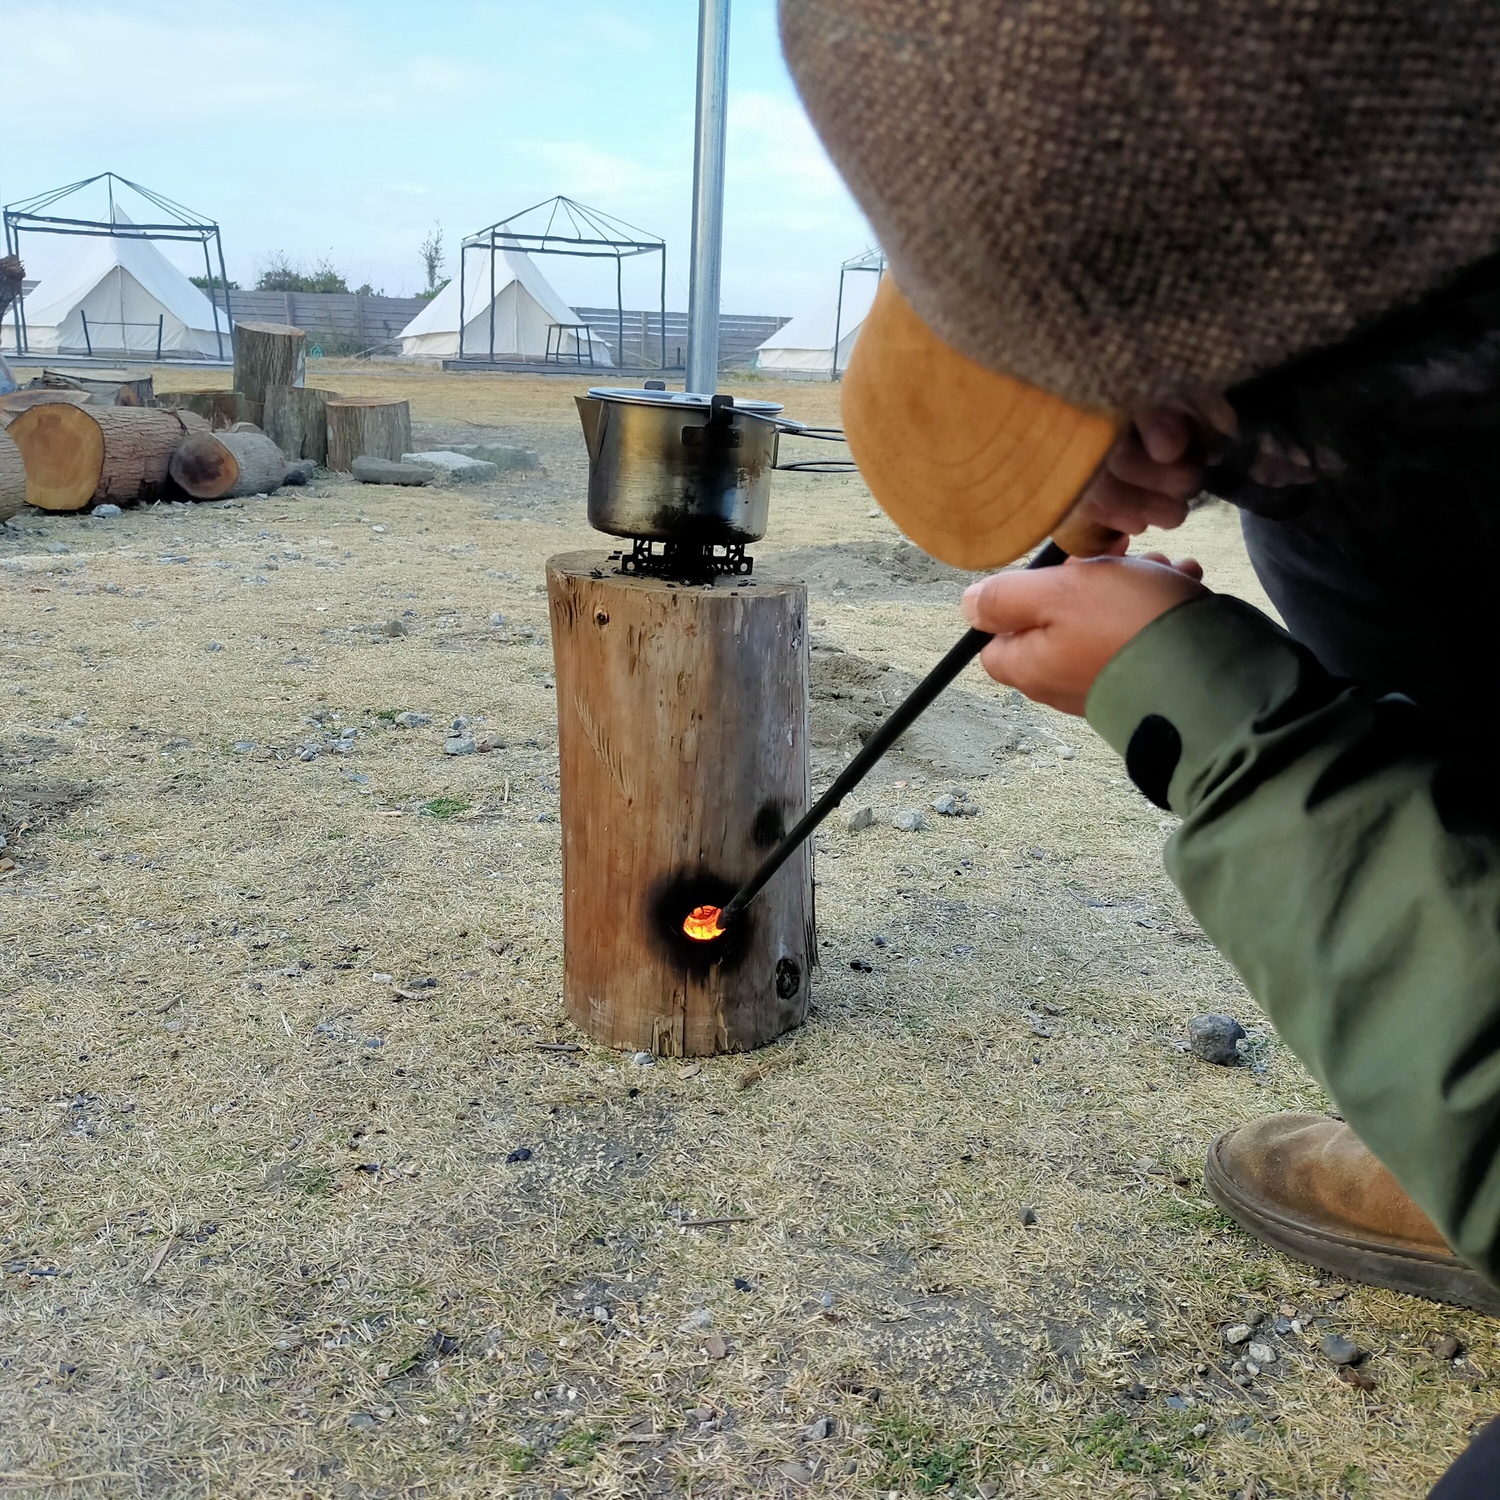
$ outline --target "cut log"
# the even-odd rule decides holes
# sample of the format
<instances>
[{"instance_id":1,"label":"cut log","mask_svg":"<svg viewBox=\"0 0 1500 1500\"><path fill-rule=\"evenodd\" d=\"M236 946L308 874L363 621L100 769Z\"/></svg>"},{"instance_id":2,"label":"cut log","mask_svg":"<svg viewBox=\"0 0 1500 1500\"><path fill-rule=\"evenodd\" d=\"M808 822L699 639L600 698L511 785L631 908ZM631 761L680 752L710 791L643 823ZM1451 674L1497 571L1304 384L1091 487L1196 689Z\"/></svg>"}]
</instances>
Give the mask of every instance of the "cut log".
<instances>
[{"instance_id":1,"label":"cut log","mask_svg":"<svg viewBox=\"0 0 1500 1500\"><path fill-rule=\"evenodd\" d=\"M0 397L0 427L7 427L19 413L38 405L61 404L79 406L91 404L89 394L81 392L27 388Z\"/></svg>"},{"instance_id":2,"label":"cut log","mask_svg":"<svg viewBox=\"0 0 1500 1500\"><path fill-rule=\"evenodd\" d=\"M350 471L355 479L362 483L410 486L422 486L431 483L434 477L433 471L425 466L362 455L353 459Z\"/></svg>"},{"instance_id":3,"label":"cut log","mask_svg":"<svg viewBox=\"0 0 1500 1500\"><path fill-rule=\"evenodd\" d=\"M327 468L349 473L354 458L368 456L397 461L412 447L408 401L366 397L341 398L326 401L327 427Z\"/></svg>"},{"instance_id":4,"label":"cut log","mask_svg":"<svg viewBox=\"0 0 1500 1500\"><path fill-rule=\"evenodd\" d=\"M156 393L155 406L164 409L190 410L207 419L212 430L225 430L242 421L251 420L251 404L241 391L216 389L166 392Z\"/></svg>"},{"instance_id":5,"label":"cut log","mask_svg":"<svg viewBox=\"0 0 1500 1500\"><path fill-rule=\"evenodd\" d=\"M203 500L269 493L282 485L287 466L285 458L276 444L259 431L193 433L183 440L172 455L169 474L180 488L195 499Z\"/></svg>"},{"instance_id":6,"label":"cut log","mask_svg":"<svg viewBox=\"0 0 1500 1500\"><path fill-rule=\"evenodd\" d=\"M126 504L159 496L167 482L172 453L188 433L208 431L208 423L193 412L57 403L33 406L17 415L8 430L25 462L27 503L49 511L76 511L104 501Z\"/></svg>"},{"instance_id":7,"label":"cut log","mask_svg":"<svg viewBox=\"0 0 1500 1500\"><path fill-rule=\"evenodd\" d=\"M154 379L151 375L140 376L122 372L110 375L82 376L60 371L44 370L32 386L47 389L79 391L87 394L95 404L125 406L151 406L154 398Z\"/></svg>"},{"instance_id":8,"label":"cut log","mask_svg":"<svg viewBox=\"0 0 1500 1500\"><path fill-rule=\"evenodd\" d=\"M303 330L287 325L251 322L237 324L235 334L234 387L259 406L265 402L267 390L276 385L299 386L304 385L306 336Z\"/></svg>"},{"instance_id":9,"label":"cut log","mask_svg":"<svg viewBox=\"0 0 1500 1500\"><path fill-rule=\"evenodd\" d=\"M307 387L273 386L268 389L265 400L264 429L290 460L310 458L320 465L326 465L328 447L326 403L332 399L339 399L336 392Z\"/></svg>"},{"instance_id":10,"label":"cut log","mask_svg":"<svg viewBox=\"0 0 1500 1500\"><path fill-rule=\"evenodd\" d=\"M561 787L565 1003L573 1023L604 1044L665 1055L703 1055L764 1045L805 1019L816 952L810 845L802 845L727 934L703 943L686 935L683 923L697 905L722 905L808 805L808 653L804 585L757 575L754 588L728 583L708 587L619 573L604 551L554 556L547 569L556 679Z\"/></svg>"},{"instance_id":11,"label":"cut log","mask_svg":"<svg viewBox=\"0 0 1500 1500\"><path fill-rule=\"evenodd\" d=\"M20 511L25 501L26 478L24 464L19 450L7 432L0 430L0 521L7 520Z\"/></svg>"}]
</instances>

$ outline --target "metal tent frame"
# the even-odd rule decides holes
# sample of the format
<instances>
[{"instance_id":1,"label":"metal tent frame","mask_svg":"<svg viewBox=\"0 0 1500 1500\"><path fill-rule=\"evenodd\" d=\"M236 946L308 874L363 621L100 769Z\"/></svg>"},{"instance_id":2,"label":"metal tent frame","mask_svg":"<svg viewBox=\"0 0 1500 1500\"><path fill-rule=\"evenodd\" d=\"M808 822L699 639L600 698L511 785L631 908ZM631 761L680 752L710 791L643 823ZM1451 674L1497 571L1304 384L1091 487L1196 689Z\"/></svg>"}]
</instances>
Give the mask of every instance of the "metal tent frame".
<instances>
[{"instance_id":1,"label":"metal tent frame","mask_svg":"<svg viewBox=\"0 0 1500 1500\"><path fill-rule=\"evenodd\" d=\"M841 325L845 278L849 273L871 272L877 275L877 280L884 275L886 268L886 259L882 249L875 247L858 256L852 257L841 264L834 333L830 379L836 382L840 377L838 361L841 338Z\"/></svg>"},{"instance_id":2,"label":"metal tent frame","mask_svg":"<svg viewBox=\"0 0 1500 1500\"><path fill-rule=\"evenodd\" d=\"M228 284L219 224L119 174L105 172L3 207L6 254L20 255L22 233L121 238L158 241L199 242L203 246L208 295L214 314L214 324L219 360L223 360L226 333L232 355L234 343ZM109 206L109 219L103 220L46 212L101 180L105 185ZM162 214L163 222L116 224L114 218L116 183L133 191ZM30 353L22 297L13 305L17 355ZM210 249L211 243L217 253L219 281L222 285L226 328L221 330Z\"/></svg>"},{"instance_id":3,"label":"metal tent frame","mask_svg":"<svg viewBox=\"0 0 1500 1500\"><path fill-rule=\"evenodd\" d=\"M472 249L488 249L490 282L488 359L495 363L495 252L507 249L522 250L530 254L548 254L588 258L615 259L617 300L617 364L623 364L623 259L650 254L661 255L660 292L661 368L666 369L666 241L560 194L467 236L460 246L458 358L463 360L466 299L466 253Z\"/></svg>"}]
</instances>

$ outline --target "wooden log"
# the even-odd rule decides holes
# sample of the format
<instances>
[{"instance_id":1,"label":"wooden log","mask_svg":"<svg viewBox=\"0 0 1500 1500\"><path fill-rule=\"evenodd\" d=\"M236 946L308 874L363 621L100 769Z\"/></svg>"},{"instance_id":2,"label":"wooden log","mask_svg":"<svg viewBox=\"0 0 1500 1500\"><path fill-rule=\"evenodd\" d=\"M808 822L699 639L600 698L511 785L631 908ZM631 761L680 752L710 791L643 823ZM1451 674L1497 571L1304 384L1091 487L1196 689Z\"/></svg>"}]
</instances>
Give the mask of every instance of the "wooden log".
<instances>
[{"instance_id":1,"label":"wooden log","mask_svg":"<svg viewBox=\"0 0 1500 1500\"><path fill-rule=\"evenodd\" d=\"M151 406L154 398L154 377L133 375L123 371L116 375L98 375L84 376L44 369L32 386L49 389L85 392L96 404L124 406Z\"/></svg>"},{"instance_id":2,"label":"wooden log","mask_svg":"<svg viewBox=\"0 0 1500 1500\"><path fill-rule=\"evenodd\" d=\"M287 465L280 448L259 430L192 434L185 438L171 455L170 476L185 493L200 500L269 493L282 485Z\"/></svg>"},{"instance_id":3,"label":"wooden log","mask_svg":"<svg viewBox=\"0 0 1500 1500\"><path fill-rule=\"evenodd\" d=\"M19 450L7 432L0 430L0 521L7 520L20 511L25 501L26 478L24 464Z\"/></svg>"},{"instance_id":4,"label":"wooden log","mask_svg":"<svg viewBox=\"0 0 1500 1500\"><path fill-rule=\"evenodd\" d=\"M39 405L60 404L79 406L91 404L90 396L84 392L51 390L39 388L26 388L0 397L0 428L6 427L23 411Z\"/></svg>"},{"instance_id":5,"label":"wooden log","mask_svg":"<svg viewBox=\"0 0 1500 1500\"><path fill-rule=\"evenodd\" d=\"M188 433L208 431L208 423L193 412L56 403L34 406L15 417L8 429L26 465L26 503L50 511L76 511L106 500L124 504L157 497L166 485L172 453Z\"/></svg>"},{"instance_id":6,"label":"wooden log","mask_svg":"<svg viewBox=\"0 0 1500 1500\"><path fill-rule=\"evenodd\" d=\"M269 388L280 385L299 386L304 385L306 336L302 329L286 325L252 322L237 323L235 333L234 388L242 392L252 402L263 405Z\"/></svg>"},{"instance_id":7,"label":"wooden log","mask_svg":"<svg viewBox=\"0 0 1500 1500\"><path fill-rule=\"evenodd\" d=\"M328 447L326 403L331 399L339 399L336 392L301 386L274 386L267 389L263 428L290 460L310 458L320 465L326 465Z\"/></svg>"},{"instance_id":8,"label":"wooden log","mask_svg":"<svg viewBox=\"0 0 1500 1500\"><path fill-rule=\"evenodd\" d=\"M355 458L363 455L397 461L412 447L408 401L368 397L340 398L326 401L327 427L326 466L333 470L349 472Z\"/></svg>"},{"instance_id":9,"label":"wooden log","mask_svg":"<svg viewBox=\"0 0 1500 1500\"><path fill-rule=\"evenodd\" d=\"M154 405L163 409L190 410L207 419L212 430L225 430L242 421L250 420L251 404L242 391L214 389L165 392L157 393Z\"/></svg>"},{"instance_id":10,"label":"wooden log","mask_svg":"<svg viewBox=\"0 0 1500 1500\"><path fill-rule=\"evenodd\" d=\"M712 588L620 574L603 551L554 556L547 569L555 664L561 771L565 1004L574 1024L607 1045L667 1055L704 1055L762 1046L804 1020L816 956L810 847L799 849L724 937L698 943L683 932L684 919L699 904L722 905L809 804L807 592L802 584L757 575L754 585L727 580Z\"/></svg>"}]
</instances>

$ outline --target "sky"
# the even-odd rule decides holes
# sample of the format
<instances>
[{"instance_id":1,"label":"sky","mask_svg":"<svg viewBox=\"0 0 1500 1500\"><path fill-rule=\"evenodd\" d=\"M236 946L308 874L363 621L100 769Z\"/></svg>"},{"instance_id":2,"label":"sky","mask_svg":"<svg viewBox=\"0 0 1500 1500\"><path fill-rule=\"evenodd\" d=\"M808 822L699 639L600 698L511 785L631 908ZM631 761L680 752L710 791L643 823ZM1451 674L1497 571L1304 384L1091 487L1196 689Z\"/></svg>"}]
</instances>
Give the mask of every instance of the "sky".
<instances>
[{"instance_id":1,"label":"sky","mask_svg":"<svg viewBox=\"0 0 1500 1500\"><path fill-rule=\"evenodd\" d=\"M327 257L352 286L365 282L392 295L413 294L425 284L417 246L440 225L453 271L460 236L562 193L667 240L669 308L687 306L697 15L697 0L260 0L253 7L216 0L32 0L6 10L6 75L22 98L51 101L21 150L0 157L0 201L8 203L111 169L221 222L229 276L248 287L275 251L307 264ZM816 140L779 52L773 0L733 0L722 310L788 316L820 297L841 261L868 248L872 233ZM612 305L614 264L545 257L542 271L572 304ZM659 261L626 263L626 306L656 306ZM38 275L68 251L68 241L26 240L27 274Z\"/></svg>"}]
</instances>

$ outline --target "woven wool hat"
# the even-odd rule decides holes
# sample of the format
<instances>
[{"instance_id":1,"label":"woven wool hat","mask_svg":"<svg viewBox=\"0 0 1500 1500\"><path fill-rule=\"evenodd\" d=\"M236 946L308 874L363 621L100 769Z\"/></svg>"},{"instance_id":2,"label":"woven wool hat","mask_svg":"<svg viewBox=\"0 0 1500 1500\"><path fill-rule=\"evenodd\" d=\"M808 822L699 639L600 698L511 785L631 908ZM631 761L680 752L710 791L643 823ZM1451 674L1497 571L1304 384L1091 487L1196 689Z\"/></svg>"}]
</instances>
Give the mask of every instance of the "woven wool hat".
<instances>
[{"instance_id":1,"label":"woven wool hat","mask_svg":"<svg viewBox=\"0 0 1500 1500\"><path fill-rule=\"evenodd\" d=\"M875 496L919 545L963 566L995 566L1040 540L1071 504L1130 412L1196 392L1219 391L1304 351L1330 344L1436 288L1500 246L1500 8L1486 0L780 0L783 47L814 123L886 250L896 283L883 285L845 378L845 431Z\"/></svg>"}]
</instances>

